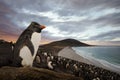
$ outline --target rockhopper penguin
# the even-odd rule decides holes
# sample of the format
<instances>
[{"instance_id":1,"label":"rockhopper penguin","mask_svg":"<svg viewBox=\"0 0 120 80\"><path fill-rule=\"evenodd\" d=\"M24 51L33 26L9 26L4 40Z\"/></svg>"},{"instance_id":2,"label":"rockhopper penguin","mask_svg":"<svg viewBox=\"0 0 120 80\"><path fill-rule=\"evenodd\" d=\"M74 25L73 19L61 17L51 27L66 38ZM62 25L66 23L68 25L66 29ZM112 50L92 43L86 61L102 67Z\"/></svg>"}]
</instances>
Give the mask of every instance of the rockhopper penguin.
<instances>
[{"instance_id":1,"label":"rockhopper penguin","mask_svg":"<svg viewBox=\"0 0 120 80\"><path fill-rule=\"evenodd\" d=\"M42 29L43 29L46 27L35 22L32 22L28 27L20 36L15 45L14 52L13 66L19 67L22 66L27 66L32 67L34 58L35 58L37 51L38 50L41 38L41 33Z\"/></svg>"}]
</instances>

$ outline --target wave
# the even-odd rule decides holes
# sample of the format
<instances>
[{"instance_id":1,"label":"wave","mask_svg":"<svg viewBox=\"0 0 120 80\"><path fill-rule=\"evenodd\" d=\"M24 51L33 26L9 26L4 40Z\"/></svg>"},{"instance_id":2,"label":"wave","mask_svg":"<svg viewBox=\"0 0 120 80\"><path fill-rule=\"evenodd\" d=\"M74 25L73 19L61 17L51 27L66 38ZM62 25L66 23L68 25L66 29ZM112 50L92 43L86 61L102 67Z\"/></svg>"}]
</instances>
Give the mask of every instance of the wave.
<instances>
[{"instance_id":1,"label":"wave","mask_svg":"<svg viewBox=\"0 0 120 80\"><path fill-rule=\"evenodd\" d=\"M79 50L75 48L71 48L76 51L77 54L90 61L92 64L97 66L100 67L110 70L116 72L120 74L120 66L118 65L113 64L105 60L94 57L92 53L86 53L85 51Z\"/></svg>"}]
</instances>

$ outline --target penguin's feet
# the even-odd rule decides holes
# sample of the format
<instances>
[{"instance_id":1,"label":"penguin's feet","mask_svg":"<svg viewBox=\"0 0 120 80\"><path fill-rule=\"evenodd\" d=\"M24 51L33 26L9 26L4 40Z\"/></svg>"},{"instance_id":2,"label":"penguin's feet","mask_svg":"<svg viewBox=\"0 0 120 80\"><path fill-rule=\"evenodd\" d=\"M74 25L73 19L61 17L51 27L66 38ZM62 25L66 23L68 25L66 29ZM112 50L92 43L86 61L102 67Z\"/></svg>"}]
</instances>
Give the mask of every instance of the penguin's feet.
<instances>
[{"instance_id":1,"label":"penguin's feet","mask_svg":"<svg viewBox=\"0 0 120 80\"><path fill-rule=\"evenodd\" d=\"M33 61L26 62L25 60L21 60L23 61L21 62L23 67L32 67L33 63Z\"/></svg>"}]
</instances>

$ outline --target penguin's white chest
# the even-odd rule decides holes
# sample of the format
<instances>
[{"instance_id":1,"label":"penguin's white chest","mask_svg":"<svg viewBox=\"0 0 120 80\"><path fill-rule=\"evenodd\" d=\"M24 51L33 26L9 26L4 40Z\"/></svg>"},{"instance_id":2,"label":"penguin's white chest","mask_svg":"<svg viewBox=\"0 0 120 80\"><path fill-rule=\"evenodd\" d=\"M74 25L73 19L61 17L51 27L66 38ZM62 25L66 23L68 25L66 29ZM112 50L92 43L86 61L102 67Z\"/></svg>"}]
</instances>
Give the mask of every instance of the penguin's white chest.
<instances>
[{"instance_id":1,"label":"penguin's white chest","mask_svg":"<svg viewBox=\"0 0 120 80\"><path fill-rule=\"evenodd\" d=\"M41 35L40 33L34 32L31 37L31 41L34 47L34 53L33 57L35 57L39 46L40 45Z\"/></svg>"},{"instance_id":2,"label":"penguin's white chest","mask_svg":"<svg viewBox=\"0 0 120 80\"><path fill-rule=\"evenodd\" d=\"M20 51L20 56L22 59L22 63L20 63L24 66L31 66L32 68L33 61L37 53L37 49L38 50L41 38L41 34L36 32L34 32L31 36L31 41L33 45L34 49L33 57L30 50L27 46L24 46Z\"/></svg>"}]
</instances>

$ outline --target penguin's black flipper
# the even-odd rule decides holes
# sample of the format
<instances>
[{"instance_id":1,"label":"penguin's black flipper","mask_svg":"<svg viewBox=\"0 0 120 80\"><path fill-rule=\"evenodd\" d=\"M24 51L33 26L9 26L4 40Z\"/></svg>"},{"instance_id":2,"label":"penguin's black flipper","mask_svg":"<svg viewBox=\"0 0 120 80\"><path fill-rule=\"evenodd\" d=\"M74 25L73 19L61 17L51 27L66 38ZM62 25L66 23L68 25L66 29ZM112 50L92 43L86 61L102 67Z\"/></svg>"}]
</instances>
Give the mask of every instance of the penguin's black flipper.
<instances>
[{"instance_id":1,"label":"penguin's black flipper","mask_svg":"<svg viewBox=\"0 0 120 80\"><path fill-rule=\"evenodd\" d=\"M32 43L30 39L31 38L27 38L26 40L26 44L30 50L33 57L34 52L34 48Z\"/></svg>"}]
</instances>

